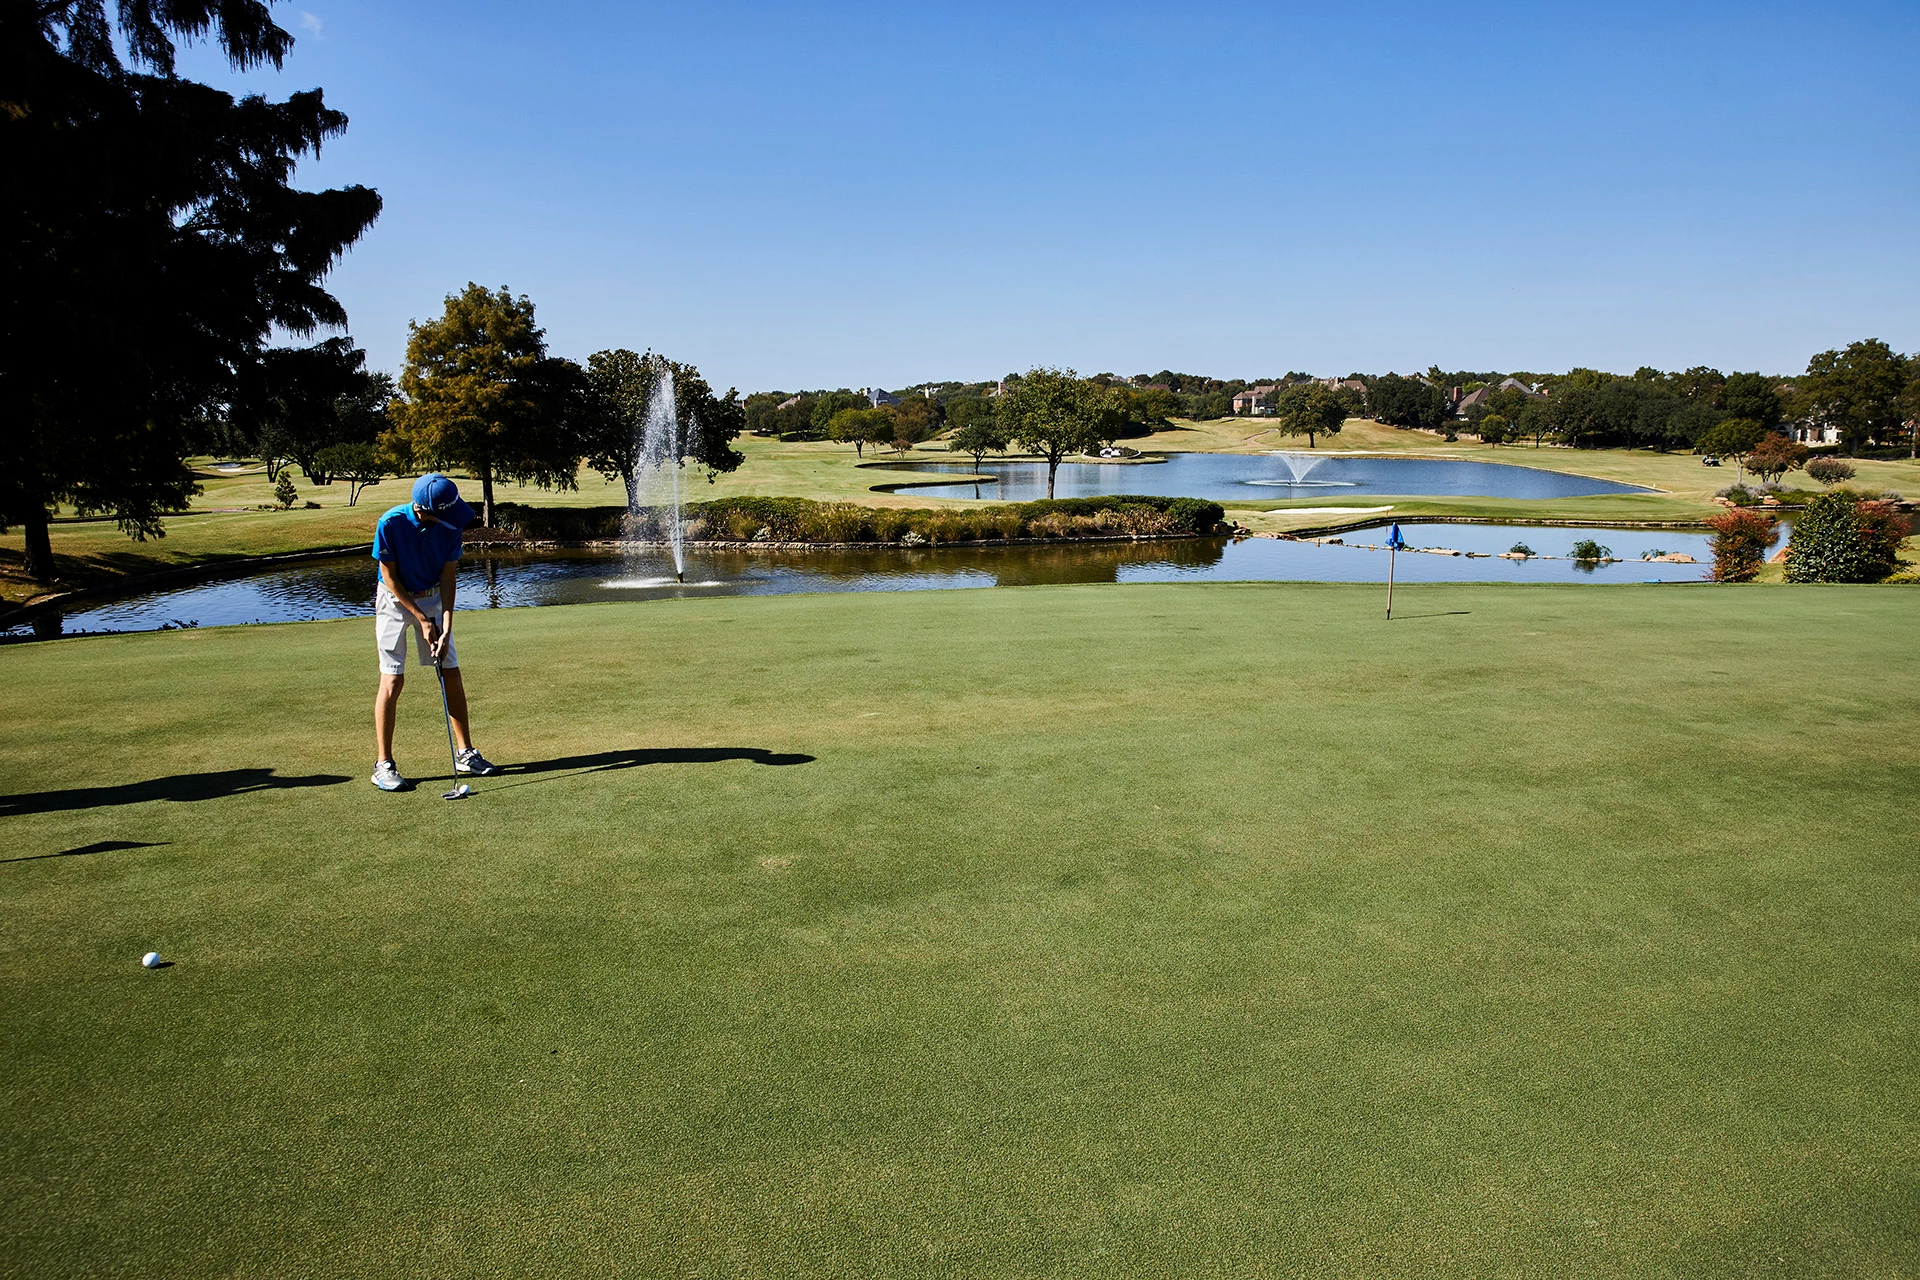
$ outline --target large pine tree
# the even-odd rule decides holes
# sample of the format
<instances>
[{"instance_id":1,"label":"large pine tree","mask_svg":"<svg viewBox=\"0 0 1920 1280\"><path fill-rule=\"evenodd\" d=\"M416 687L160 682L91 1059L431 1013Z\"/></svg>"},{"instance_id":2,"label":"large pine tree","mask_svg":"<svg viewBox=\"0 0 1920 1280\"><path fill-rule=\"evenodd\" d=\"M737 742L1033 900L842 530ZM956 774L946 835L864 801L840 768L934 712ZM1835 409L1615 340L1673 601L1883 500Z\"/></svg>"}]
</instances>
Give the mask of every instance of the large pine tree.
<instances>
[{"instance_id":1,"label":"large pine tree","mask_svg":"<svg viewBox=\"0 0 1920 1280\"><path fill-rule=\"evenodd\" d=\"M241 99L174 74L174 39L212 35L233 66L280 65L292 42L259 0L118 0L113 10L130 67L117 55L105 0L0 0L0 162L8 176L0 200L0 282L6 301L0 347L0 522L25 527L27 573L42 580L55 576L47 524L54 503L113 514L135 539L161 535L161 514L184 507L196 488L185 463L193 422L222 412L256 382L266 339L276 325L299 335L346 323L345 312L321 284L338 257L378 217L380 198L364 186L307 193L289 185L295 164L348 123L312 89L277 103L255 95Z\"/></svg>"}]
</instances>

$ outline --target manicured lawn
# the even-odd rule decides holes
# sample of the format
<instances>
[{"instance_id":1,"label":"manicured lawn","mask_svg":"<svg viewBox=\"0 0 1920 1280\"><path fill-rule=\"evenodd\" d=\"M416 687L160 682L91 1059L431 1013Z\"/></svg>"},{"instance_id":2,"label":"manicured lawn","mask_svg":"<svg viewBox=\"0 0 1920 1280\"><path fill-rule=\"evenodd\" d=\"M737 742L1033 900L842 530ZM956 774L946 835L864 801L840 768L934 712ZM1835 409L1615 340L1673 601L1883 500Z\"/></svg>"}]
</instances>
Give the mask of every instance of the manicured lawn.
<instances>
[{"instance_id":1,"label":"manicured lawn","mask_svg":"<svg viewBox=\"0 0 1920 1280\"><path fill-rule=\"evenodd\" d=\"M1920 865L1914 845L1917 595L1900 588L1403 587L1390 626L1368 587L1151 585L715 600L474 613L460 627L484 747L514 769L450 805L434 686L417 677L402 706L401 765L436 777L397 797L367 786L370 625L361 621L115 637L0 649L0 1273L25 1276L742 1275L1897 1276L1920 1272ZM149 973L136 958L154 946L177 964Z\"/></svg>"}]
</instances>

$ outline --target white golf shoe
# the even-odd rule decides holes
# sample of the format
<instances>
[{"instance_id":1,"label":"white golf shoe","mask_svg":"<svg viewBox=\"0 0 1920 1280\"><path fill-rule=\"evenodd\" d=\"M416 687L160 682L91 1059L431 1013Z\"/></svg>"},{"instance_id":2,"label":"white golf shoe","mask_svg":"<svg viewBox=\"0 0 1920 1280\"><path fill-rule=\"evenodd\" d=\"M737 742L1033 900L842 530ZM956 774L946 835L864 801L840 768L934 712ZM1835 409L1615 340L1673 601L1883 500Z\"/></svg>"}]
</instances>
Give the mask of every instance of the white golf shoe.
<instances>
[{"instance_id":1,"label":"white golf shoe","mask_svg":"<svg viewBox=\"0 0 1920 1280\"><path fill-rule=\"evenodd\" d=\"M455 758L456 773L477 776L490 776L499 772L498 767L485 759L475 747L457 751Z\"/></svg>"}]
</instances>

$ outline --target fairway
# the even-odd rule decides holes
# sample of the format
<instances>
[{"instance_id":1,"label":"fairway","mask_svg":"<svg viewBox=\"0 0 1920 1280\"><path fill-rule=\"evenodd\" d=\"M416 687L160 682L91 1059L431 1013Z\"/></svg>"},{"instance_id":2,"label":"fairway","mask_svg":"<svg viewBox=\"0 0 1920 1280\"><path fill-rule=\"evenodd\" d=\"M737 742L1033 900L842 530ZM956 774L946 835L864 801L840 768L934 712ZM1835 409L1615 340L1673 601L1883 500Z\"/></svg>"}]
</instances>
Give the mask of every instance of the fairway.
<instances>
[{"instance_id":1,"label":"fairway","mask_svg":"<svg viewBox=\"0 0 1920 1280\"><path fill-rule=\"evenodd\" d=\"M389 797L367 785L374 654L369 620L150 634L0 648L0 1276L1907 1276L1920 1268L1920 861L1916 854L1919 593L1896 587L1402 587L1389 625L1377 588L1211 583L799 596L472 612L457 627L481 747L509 771L448 804L446 745L431 673L409 678L397 760L420 788Z\"/></svg>"}]
</instances>

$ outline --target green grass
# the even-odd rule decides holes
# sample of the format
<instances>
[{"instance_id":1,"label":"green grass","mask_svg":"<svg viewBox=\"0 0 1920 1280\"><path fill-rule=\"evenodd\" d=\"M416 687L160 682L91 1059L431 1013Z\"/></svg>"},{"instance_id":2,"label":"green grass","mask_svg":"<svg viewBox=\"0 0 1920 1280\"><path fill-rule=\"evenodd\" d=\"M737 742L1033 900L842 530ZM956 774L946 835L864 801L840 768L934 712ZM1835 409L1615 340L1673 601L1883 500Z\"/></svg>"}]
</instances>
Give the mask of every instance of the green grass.
<instances>
[{"instance_id":1,"label":"green grass","mask_svg":"<svg viewBox=\"0 0 1920 1280\"><path fill-rule=\"evenodd\" d=\"M83 639L0 649L0 1045L0 1274L28 1276L1054 1275L1905 1276L1920 1268L1920 867L1913 850L1916 595L1882 588L1403 587L1385 625L1378 590L1337 586L1151 585L719 600L473 613L460 626L483 747L518 770L449 805L434 686L417 678L402 703L401 765L429 776L417 792L383 797L366 784L372 646L365 621ZM151 946L179 963L148 973L135 960Z\"/></svg>"}]
</instances>

